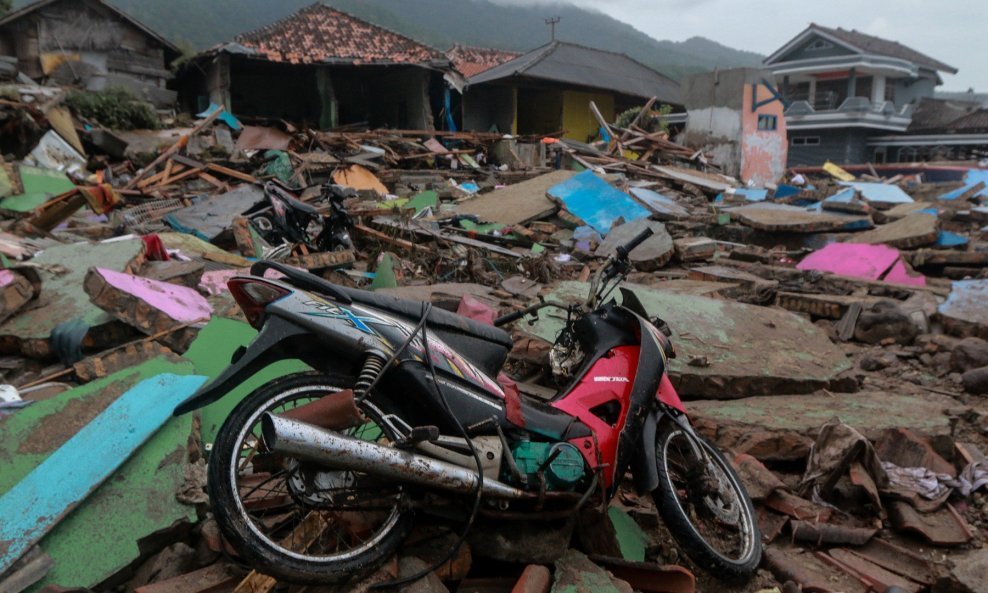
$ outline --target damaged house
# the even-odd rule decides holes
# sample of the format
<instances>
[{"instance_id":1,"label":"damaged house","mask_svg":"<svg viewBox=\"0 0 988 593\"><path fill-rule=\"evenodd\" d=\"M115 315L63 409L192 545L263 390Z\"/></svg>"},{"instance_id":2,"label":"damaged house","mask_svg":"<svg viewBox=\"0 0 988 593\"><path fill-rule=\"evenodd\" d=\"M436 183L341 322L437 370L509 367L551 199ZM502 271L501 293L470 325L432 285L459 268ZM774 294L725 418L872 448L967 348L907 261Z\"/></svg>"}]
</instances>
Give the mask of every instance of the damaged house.
<instances>
[{"instance_id":1,"label":"damaged house","mask_svg":"<svg viewBox=\"0 0 988 593\"><path fill-rule=\"evenodd\" d=\"M838 163L885 162L897 159L886 150L888 138L908 134L917 105L924 99L934 96L935 88L943 83L939 73L955 74L957 69L901 44L852 30L835 29L812 24L765 60L765 67L772 72L787 103L785 117L789 135L789 166L820 165L829 160Z\"/></svg>"},{"instance_id":2,"label":"damaged house","mask_svg":"<svg viewBox=\"0 0 988 593\"><path fill-rule=\"evenodd\" d=\"M599 125L589 106L593 100L606 121L613 122L618 114L631 107L639 106L651 97L657 97L659 104L673 105L674 111L682 111L681 89L678 83L625 55L558 41L554 41L532 51L468 77L462 105L463 129L482 131L493 129L520 135L553 133L565 130L565 137L585 142L597 135Z\"/></svg>"},{"instance_id":3,"label":"damaged house","mask_svg":"<svg viewBox=\"0 0 988 593\"><path fill-rule=\"evenodd\" d=\"M175 94L165 89L165 84L170 77L169 64L181 54L176 46L132 17L102 0L41 0L0 17L0 55L16 57L18 71L36 80L48 80L61 84L78 84L90 90L101 90L112 87L123 87L162 107L174 102Z\"/></svg>"},{"instance_id":4,"label":"damaged house","mask_svg":"<svg viewBox=\"0 0 988 593\"><path fill-rule=\"evenodd\" d=\"M317 2L286 18L203 52L191 60L181 74L181 91L186 109L202 109L210 102L225 105L238 115L279 118L327 129L350 124L365 124L372 128L430 129L442 108L445 89L444 74L450 71L450 61L441 52L390 30L377 26Z\"/></svg>"}]
</instances>

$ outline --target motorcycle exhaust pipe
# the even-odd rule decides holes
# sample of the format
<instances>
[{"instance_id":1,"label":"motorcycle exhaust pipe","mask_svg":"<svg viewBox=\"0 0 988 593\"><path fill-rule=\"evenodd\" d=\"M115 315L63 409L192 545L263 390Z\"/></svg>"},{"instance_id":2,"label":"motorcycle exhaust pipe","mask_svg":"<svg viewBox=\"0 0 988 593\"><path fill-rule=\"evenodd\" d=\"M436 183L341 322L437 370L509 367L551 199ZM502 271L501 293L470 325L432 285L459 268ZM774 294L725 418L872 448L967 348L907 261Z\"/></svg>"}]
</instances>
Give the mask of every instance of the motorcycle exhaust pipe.
<instances>
[{"instance_id":1,"label":"motorcycle exhaust pipe","mask_svg":"<svg viewBox=\"0 0 988 593\"><path fill-rule=\"evenodd\" d=\"M262 418L262 435L267 446L271 451L337 469L357 471L419 485L462 493L473 493L479 480L478 472L470 469L422 455L347 436L309 424L265 412ZM536 495L486 477L482 485L483 495L503 499L533 499Z\"/></svg>"}]
</instances>

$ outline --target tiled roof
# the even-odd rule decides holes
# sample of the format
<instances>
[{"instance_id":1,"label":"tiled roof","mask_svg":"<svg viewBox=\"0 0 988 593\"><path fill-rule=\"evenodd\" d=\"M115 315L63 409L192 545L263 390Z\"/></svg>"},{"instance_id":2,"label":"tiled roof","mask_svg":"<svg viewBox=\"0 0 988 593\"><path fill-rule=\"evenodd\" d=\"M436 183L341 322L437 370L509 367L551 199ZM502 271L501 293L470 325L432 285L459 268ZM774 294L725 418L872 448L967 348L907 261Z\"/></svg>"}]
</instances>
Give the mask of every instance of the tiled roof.
<instances>
[{"instance_id":1,"label":"tiled roof","mask_svg":"<svg viewBox=\"0 0 988 593\"><path fill-rule=\"evenodd\" d=\"M957 69L897 42L880 38L857 31L840 28L834 29L815 24L810 27L832 36L861 50L868 53L906 60L928 68L953 74L957 73Z\"/></svg>"},{"instance_id":2,"label":"tiled roof","mask_svg":"<svg viewBox=\"0 0 988 593\"><path fill-rule=\"evenodd\" d=\"M451 61L455 69L464 76L468 78L511 60L521 55L520 53L490 48L473 47L456 44L450 49L446 51L446 55Z\"/></svg>"},{"instance_id":3,"label":"tiled roof","mask_svg":"<svg viewBox=\"0 0 988 593\"><path fill-rule=\"evenodd\" d=\"M912 133L941 130L946 128L964 116L978 109L979 103L963 101L953 101L927 97L921 99L912 115L912 119L908 131Z\"/></svg>"},{"instance_id":4,"label":"tiled roof","mask_svg":"<svg viewBox=\"0 0 988 593\"><path fill-rule=\"evenodd\" d=\"M949 131L957 133L981 133L988 132L988 109L979 109L956 120L947 126Z\"/></svg>"},{"instance_id":5,"label":"tiled roof","mask_svg":"<svg viewBox=\"0 0 988 593\"><path fill-rule=\"evenodd\" d=\"M448 63L444 55L436 50L402 35L370 23L320 3L316 3L270 25L236 37L235 41L273 62L304 64L422 64L438 61Z\"/></svg>"}]
</instances>

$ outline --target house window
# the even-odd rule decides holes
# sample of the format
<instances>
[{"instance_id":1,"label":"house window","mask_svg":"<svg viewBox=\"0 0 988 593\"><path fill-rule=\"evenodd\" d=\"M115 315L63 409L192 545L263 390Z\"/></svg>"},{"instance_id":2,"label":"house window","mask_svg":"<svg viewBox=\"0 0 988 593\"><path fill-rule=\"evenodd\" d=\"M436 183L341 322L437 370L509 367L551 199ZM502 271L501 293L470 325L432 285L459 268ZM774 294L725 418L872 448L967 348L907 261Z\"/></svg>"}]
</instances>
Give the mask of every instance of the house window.
<instances>
[{"instance_id":1,"label":"house window","mask_svg":"<svg viewBox=\"0 0 988 593\"><path fill-rule=\"evenodd\" d=\"M821 138L816 136L806 136L804 137L793 137L791 140L791 146L818 146L821 142Z\"/></svg>"},{"instance_id":2,"label":"house window","mask_svg":"<svg viewBox=\"0 0 988 593\"><path fill-rule=\"evenodd\" d=\"M765 115L759 114L756 128L760 131L775 131L777 128L777 116L773 115Z\"/></svg>"},{"instance_id":3,"label":"house window","mask_svg":"<svg viewBox=\"0 0 988 593\"><path fill-rule=\"evenodd\" d=\"M806 47L806 51L819 51L829 49L833 47L833 44L823 39L816 39Z\"/></svg>"}]
</instances>

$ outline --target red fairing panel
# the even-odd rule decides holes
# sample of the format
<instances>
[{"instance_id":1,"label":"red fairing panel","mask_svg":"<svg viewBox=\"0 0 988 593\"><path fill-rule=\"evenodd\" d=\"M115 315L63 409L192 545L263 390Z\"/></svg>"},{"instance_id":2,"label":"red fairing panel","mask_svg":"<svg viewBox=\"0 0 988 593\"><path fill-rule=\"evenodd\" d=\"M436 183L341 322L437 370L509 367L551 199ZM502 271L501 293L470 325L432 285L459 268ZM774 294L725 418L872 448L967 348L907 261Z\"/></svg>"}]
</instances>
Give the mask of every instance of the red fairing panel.
<instances>
[{"instance_id":1,"label":"red fairing panel","mask_svg":"<svg viewBox=\"0 0 988 593\"><path fill-rule=\"evenodd\" d=\"M576 417L593 430L596 436L600 460L592 449L579 447L589 465L594 469L604 463L603 484L606 489L613 483L619 434L624 426L629 405L632 386L636 375L640 346L622 346L612 350L596 362L567 395L551 405ZM617 425L612 426L589 410L610 402L617 402L620 406Z\"/></svg>"}]
</instances>

